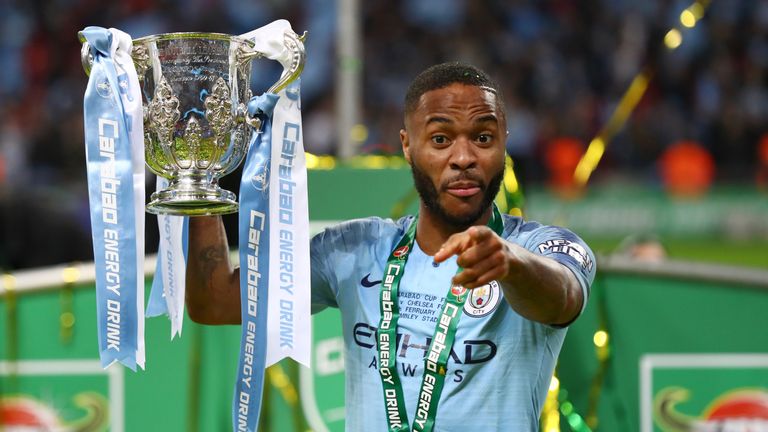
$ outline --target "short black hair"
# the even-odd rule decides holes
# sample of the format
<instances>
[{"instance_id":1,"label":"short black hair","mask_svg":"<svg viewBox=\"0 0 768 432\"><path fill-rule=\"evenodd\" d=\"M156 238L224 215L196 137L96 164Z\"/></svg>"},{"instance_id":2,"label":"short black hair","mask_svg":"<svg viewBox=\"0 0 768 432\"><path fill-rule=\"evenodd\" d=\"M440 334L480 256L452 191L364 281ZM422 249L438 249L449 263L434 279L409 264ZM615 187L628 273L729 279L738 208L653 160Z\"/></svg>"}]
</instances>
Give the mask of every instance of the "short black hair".
<instances>
[{"instance_id":1,"label":"short black hair","mask_svg":"<svg viewBox=\"0 0 768 432\"><path fill-rule=\"evenodd\" d=\"M459 62L448 62L435 65L428 68L417 75L408 87L405 97L405 115L407 116L415 110L421 96L428 91L444 88L452 84L457 83L485 88L495 93L498 104L503 112L504 106L498 84L486 73L473 65Z\"/></svg>"}]
</instances>

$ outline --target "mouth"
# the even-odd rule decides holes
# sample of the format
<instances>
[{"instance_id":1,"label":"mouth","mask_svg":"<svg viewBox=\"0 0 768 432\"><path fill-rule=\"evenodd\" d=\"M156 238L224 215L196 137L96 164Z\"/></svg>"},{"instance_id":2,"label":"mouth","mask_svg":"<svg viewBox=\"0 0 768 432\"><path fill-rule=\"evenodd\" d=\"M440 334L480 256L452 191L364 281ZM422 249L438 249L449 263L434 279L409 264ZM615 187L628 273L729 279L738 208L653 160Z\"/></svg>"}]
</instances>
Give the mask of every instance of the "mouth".
<instances>
[{"instance_id":1,"label":"mouth","mask_svg":"<svg viewBox=\"0 0 768 432\"><path fill-rule=\"evenodd\" d=\"M482 188L479 182L468 180L462 180L450 182L446 185L445 189L448 194L458 197L463 198L469 198L482 192Z\"/></svg>"}]
</instances>

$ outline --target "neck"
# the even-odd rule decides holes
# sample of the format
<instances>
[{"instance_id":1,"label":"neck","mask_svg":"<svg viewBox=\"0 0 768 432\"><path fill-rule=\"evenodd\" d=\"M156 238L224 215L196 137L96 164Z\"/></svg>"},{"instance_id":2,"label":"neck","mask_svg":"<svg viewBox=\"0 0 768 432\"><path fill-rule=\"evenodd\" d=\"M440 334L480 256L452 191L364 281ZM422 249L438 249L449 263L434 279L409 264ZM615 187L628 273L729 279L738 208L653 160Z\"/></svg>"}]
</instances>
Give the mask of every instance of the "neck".
<instances>
[{"instance_id":1,"label":"neck","mask_svg":"<svg viewBox=\"0 0 768 432\"><path fill-rule=\"evenodd\" d=\"M433 213L421 202L419 212L419 216L416 229L416 240L421 250L430 256L434 255L451 235L461 232L474 225L487 225L492 213L491 207L488 207L481 217L473 223L467 226L457 226L450 223Z\"/></svg>"}]
</instances>

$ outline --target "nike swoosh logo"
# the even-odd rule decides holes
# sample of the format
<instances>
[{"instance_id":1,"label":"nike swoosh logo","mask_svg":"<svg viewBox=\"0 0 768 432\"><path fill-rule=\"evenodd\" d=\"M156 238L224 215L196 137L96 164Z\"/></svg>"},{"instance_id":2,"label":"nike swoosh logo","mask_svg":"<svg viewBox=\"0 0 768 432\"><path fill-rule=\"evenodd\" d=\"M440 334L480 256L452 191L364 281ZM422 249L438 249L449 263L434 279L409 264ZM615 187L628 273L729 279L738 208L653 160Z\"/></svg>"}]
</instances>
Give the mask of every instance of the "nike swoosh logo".
<instances>
[{"instance_id":1,"label":"nike swoosh logo","mask_svg":"<svg viewBox=\"0 0 768 432\"><path fill-rule=\"evenodd\" d=\"M370 274L369 272L361 281L361 285L364 287L369 288L377 285L381 283L383 281L381 280L373 281L369 280Z\"/></svg>"}]
</instances>

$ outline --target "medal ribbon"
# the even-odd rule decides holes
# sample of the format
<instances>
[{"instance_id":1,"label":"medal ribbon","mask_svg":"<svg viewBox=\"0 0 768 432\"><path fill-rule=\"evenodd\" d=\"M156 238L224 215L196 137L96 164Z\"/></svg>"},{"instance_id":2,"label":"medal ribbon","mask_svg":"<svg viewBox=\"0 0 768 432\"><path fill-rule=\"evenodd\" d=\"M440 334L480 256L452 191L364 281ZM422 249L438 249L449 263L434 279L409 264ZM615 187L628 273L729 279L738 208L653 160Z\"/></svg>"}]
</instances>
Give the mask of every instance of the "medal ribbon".
<instances>
[{"instance_id":1,"label":"medal ribbon","mask_svg":"<svg viewBox=\"0 0 768 432\"><path fill-rule=\"evenodd\" d=\"M413 220L406 233L388 258L380 292L380 309L381 315L377 335L377 344L379 368L383 389L388 431L397 432L410 432L402 387L396 366L397 323L399 319L399 306L398 301L399 287L409 255L412 250L416 236L417 217ZM418 403L413 427L413 431L433 431L437 407L444 383L447 363L455 337L456 330L467 295L468 290L461 285L452 285L447 295L424 360L424 372L419 392ZM488 226L500 236L504 227L500 212L494 204ZM459 266L457 273L463 270Z\"/></svg>"}]
</instances>

